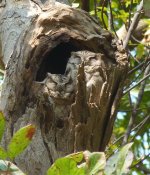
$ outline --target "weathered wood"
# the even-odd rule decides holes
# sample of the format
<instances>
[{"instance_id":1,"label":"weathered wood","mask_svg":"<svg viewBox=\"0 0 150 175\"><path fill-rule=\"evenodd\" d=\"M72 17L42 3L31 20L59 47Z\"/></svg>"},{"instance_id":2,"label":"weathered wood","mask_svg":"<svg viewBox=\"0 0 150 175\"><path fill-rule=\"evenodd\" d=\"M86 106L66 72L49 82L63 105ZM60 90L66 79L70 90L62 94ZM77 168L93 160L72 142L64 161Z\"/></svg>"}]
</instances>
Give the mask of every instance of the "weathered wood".
<instances>
[{"instance_id":1,"label":"weathered wood","mask_svg":"<svg viewBox=\"0 0 150 175\"><path fill-rule=\"evenodd\" d=\"M7 129L5 134L4 143L6 145L16 130L29 123L33 123L37 126L37 131L31 144L22 155L18 157L15 161L20 168L31 175L44 174L49 166L59 157L73 152L87 149L91 151L104 151L110 139L115 118L116 112L121 95L124 81L126 75L128 64L127 57L120 43L113 38L112 34L102 29L95 20L91 17L86 12L69 7L69 6L58 3L44 10L40 8L32 2L29 10L29 4L11 5L1 12L0 47L1 58L6 67L6 72L1 99L1 108L5 113L7 120Z\"/></svg>"}]
</instances>

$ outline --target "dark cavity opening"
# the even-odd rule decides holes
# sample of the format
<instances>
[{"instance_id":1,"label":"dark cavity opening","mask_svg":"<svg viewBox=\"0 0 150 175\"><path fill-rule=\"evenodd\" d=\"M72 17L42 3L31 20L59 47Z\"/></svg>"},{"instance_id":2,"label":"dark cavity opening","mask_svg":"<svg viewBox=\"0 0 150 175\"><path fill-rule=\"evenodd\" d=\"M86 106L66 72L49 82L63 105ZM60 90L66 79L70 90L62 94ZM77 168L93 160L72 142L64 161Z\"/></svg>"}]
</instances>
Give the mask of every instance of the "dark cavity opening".
<instances>
[{"instance_id":1,"label":"dark cavity opening","mask_svg":"<svg viewBox=\"0 0 150 175\"><path fill-rule=\"evenodd\" d=\"M72 51L76 51L78 50L76 46L75 46L70 43L62 43L57 46L51 51L45 55L39 69L37 73L36 80L37 81L43 81L45 79L48 72L52 74L64 74L65 72L66 67L69 57L70 59L71 53Z\"/></svg>"},{"instance_id":2,"label":"dark cavity opening","mask_svg":"<svg viewBox=\"0 0 150 175\"><path fill-rule=\"evenodd\" d=\"M58 118L57 120L56 118L56 126L57 128L62 129L64 126L64 121L62 119Z\"/></svg>"}]
</instances>

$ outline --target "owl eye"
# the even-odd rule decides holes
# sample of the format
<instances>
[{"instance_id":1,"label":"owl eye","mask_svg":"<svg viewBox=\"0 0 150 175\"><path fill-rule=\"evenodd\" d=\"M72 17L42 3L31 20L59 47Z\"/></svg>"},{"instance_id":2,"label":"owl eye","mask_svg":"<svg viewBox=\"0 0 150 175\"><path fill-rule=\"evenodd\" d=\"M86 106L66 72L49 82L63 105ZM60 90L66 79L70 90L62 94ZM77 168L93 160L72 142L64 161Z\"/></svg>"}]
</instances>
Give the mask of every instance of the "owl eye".
<instances>
[{"instance_id":1,"label":"owl eye","mask_svg":"<svg viewBox=\"0 0 150 175\"><path fill-rule=\"evenodd\" d=\"M36 80L37 81L42 81L46 78L47 74L48 73L55 74L59 74L63 75L65 72L67 63L71 55L71 52L76 51L77 51L77 48L70 42L66 43L62 43L56 46L53 50L49 52L45 55L37 73Z\"/></svg>"}]
</instances>

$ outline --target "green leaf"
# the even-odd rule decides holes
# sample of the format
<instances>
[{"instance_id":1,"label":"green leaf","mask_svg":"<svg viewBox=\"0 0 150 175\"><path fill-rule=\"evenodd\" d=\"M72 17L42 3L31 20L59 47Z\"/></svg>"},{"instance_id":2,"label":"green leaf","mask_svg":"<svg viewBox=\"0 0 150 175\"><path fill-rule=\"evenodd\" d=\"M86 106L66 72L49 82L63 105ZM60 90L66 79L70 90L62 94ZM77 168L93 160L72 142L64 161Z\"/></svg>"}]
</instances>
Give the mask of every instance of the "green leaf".
<instances>
[{"instance_id":1,"label":"green leaf","mask_svg":"<svg viewBox=\"0 0 150 175\"><path fill-rule=\"evenodd\" d=\"M5 128L5 118L1 110L0 113L0 141L1 141Z\"/></svg>"},{"instance_id":2,"label":"green leaf","mask_svg":"<svg viewBox=\"0 0 150 175\"><path fill-rule=\"evenodd\" d=\"M130 144L125 145L121 150L108 159L107 163L106 164L105 171L105 175L111 175L113 174L118 175L122 175L128 172L128 169L131 164L133 160L133 154L129 151L130 147L131 149L132 143L128 143Z\"/></svg>"},{"instance_id":3,"label":"green leaf","mask_svg":"<svg viewBox=\"0 0 150 175\"><path fill-rule=\"evenodd\" d=\"M150 17L150 0L143 0L143 7L145 14L145 16Z\"/></svg>"},{"instance_id":4,"label":"green leaf","mask_svg":"<svg viewBox=\"0 0 150 175\"><path fill-rule=\"evenodd\" d=\"M98 10L97 15L100 19L100 21L105 23L106 27L108 27L108 18L107 15L105 13L103 13L103 20L102 20L102 15L101 15L101 12L99 12ZM103 21L104 20L104 21Z\"/></svg>"},{"instance_id":5,"label":"green leaf","mask_svg":"<svg viewBox=\"0 0 150 175\"><path fill-rule=\"evenodd\" d=\"M27 125L29 126L26 126L17 131L14 135L8 146L8 152L9 158L13 159L18 155L23 152L23 151L30 143L34 133L35 133L35 126L31 125Z\"/></svg>"},{"instance_id":6,"label":"green leaf","mask_svg":"<svg viewBox=\"0 0 150 175\"><path fill-rule=\"evenodd\" d=\"M84 156L83 157L83 152L76 152L78 153L74 153L67 156L67 157L71 158L76 162L78 163L82 161Z\"/></svg>"},{"instance_id":7,"label":"green leaf","mask_svg":"<svg viewBox=\"0 0 150 175\"><path fill-rule=\"evenodd\" d=\"M137 55L136 55L138 59L141 59L144 54L144 45L142 44L138 44L137 49Z\"/></svg>"},{"instance_id":8,"label":"green leaf","mask_svg":"<svg viewBox=\"0 0 150 175\"><path fill-rule=\"evenodd\" d=\"M122 172L127 174L129 172L129 168L131 165L134 157L132 152L130 150L127 154L127 155L125 159L124 166L123 165L121 172L122 170Z\"/></svg>"},{"instance_id":9,"label":"green leaf","mask_svg":"<svg viewBox=\"0 0 150 175\"><path fill-rule=\"evenodd\" d=\"M90 10L93 10L94 8L94 1L90 1Z\"/></svg>"},{"instance_id":10,"label":"green leaf","mask_svg":"<svg viewBox=\"0 0 150 175\"><path fill-rule=\"evenodd\" d=\"M85 175L85 171L84 167L79 168L77 165L77 163L73 157L72 159L69 155L69 157L65 157L63 158L57 159L53 165L48 169L47 174L48 175ZM78 162L78 159L77 160Z\"/></svg>"},{"instance_id":11,"label":"green leaf","mask_svg":"<svg viewBox=\"0 0 150 175\"><path fill-rule=\"evenodd\" d=\"M7 164L2 160L0 160L0 171L6 171L8 168Z\"/></svg>"},{"instance_id":12,"label":"green leaf","mask_svg":"<svg viewBox=\"0 0 150 175\"><path fill-rule=\"evenodd\" d=\"M89 151L85 151L84 154L86 162L86 175L97 175L104 170L106 163L106 161L105 154L101 152L96 152L90 153Z\"/></svg>"},{"instance_id":13,"label":"green leaf","mask_svg":"<svg viewBox=\"0 0 150 175\"><path fill-rule=\"evenodd\" d=\"M7 153L1 146L0 148L0 159L6 159L7 157Z\"/></svg>"},{"instance_id":14,"label":"green leaf","mask_svg":"<svg viewBox=\"0 0 150 175\"><path fill-rule=\"evenodd\" d=\"M111 2L111 8L118 8L118 5L120 5L116 2Z\"/></svg>"},{"instance_id":15,"label":"green leaf","mask_svg":"<svg viewBox=\"0 0 150 175\"><path fill-rule=\"evenodd\" d=\"M72 7L74 8L78 8L80 4L78 3L72 3Z\"/></svg>"},{"instance_id":16,"label":"green leaf","mask_svg":"<svg viewBox=\"0 0 150 175\"><path fill-rule=\"evenodd\" d=\"M57 159L53 165L48 169L47 174L48 175L100 175L100 173L102 173L106 164L105 154L100 152L95 152L91 153L88 151L84 151L86 152L81 152L72 154L67 156L63 158ZM86 162L83 162L83 163L79 165L80 162L83 161L83 157L84 158Z\"/></svg>"},{"instance_id":17,"label":"green leaf","mask_svg":"<svg viewBox=\"0 0 150 175\"><path fill-rule=\"evenodd\" d=\"M0 160L0 174L4 174L19 175L25 175L17 166L12 163L8 161L6 161Z\"/></svg>"}]
</instances>

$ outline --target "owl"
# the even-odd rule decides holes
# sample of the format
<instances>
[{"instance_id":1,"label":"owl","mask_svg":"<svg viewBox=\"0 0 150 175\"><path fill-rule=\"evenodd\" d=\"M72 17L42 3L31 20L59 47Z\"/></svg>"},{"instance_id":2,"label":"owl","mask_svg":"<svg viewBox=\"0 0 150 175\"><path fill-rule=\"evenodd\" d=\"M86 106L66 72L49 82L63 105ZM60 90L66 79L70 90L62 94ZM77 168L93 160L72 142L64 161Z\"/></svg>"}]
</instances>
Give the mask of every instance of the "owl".
<instances>
[{"instance_id":1,"label":"owl","mask_svg":"<svg viewBox=\"0 0 150 175\"><path fill-rule=\"evenodd\" d=\"M106 78L105 79L105 75L103 72L102 67L106 66L105 64L106 59L103 58L103 55L94 53L89 51L78 51L76 52L72 52L70 57L67 62L66 69L64 74L55 74L47 73L47 77L45 81L45 84L51 96L55 96L53 97L58 98L66 99L71 97L77 90L77 79L79 72L79 67L82 64L84 71L84 80L86 88L87 96L88 100L89 99L91 94L95 93L94 97L96 94L100 94L101 89L104 82ZM95 100L98 101L98 98L97 100L95 96Z\"/></svg>"}]
</instances>

